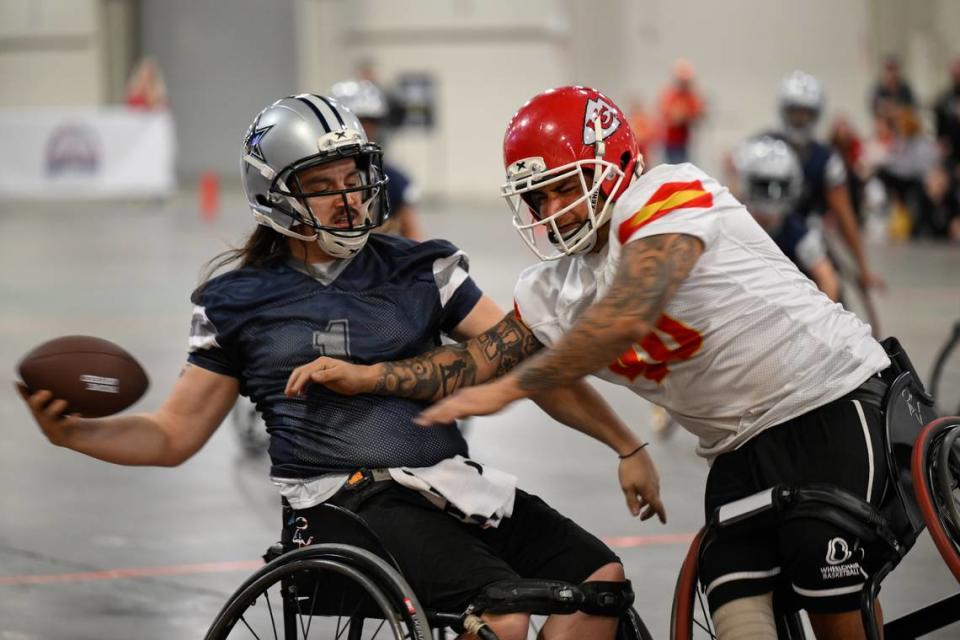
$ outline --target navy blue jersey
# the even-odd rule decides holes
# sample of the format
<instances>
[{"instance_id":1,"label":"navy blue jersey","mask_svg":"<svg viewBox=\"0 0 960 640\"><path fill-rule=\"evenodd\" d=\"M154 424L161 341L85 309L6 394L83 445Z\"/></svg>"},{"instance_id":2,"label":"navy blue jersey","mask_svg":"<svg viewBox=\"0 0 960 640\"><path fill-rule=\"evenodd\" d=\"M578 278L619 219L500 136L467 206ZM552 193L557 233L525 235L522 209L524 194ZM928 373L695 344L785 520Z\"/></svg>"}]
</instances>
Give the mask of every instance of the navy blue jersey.
<instances>
[{"instance_id":1,"label":"navy blue jersey","mask_svg":"<svg viewBox=\"0 0 960 640\"><path fill-rule=\"evenodd\" d=\"M815 141L808 142L803 148L798 148L782 132L769 132L765 134L784 141L791 145L801 163L804 176L803 192L797 210L804 216L817 215L822 217L829 209L826 198L828 190L838 185L846 183L847 177L843 161L833 148Z\"/></svg>"},{"instance_id":2,"label":"navy blue jersey","mask_svg":"<svg viewBox=\"0 0 960 640\"><path fill-rule=\"evenodd\" d=\"M826 247L818 228L811 228L803 216L795 212L785 217L780 227L771 237L784 254L806 275L810 278L812 268L827 257Z\"/></svg>"},{"instance_id":3,"label":"navy blue jersey","mask_svg":"<svg viewBox=\"0 0 960 640\"><path fill-rule=\"evenodd\" d=\"M411 181L403 171L392 165L384 162L384 171L389 179L387 186L388 199L393 213L397 213L407 206L413 204L412 185Z\"/></svg>"},{"instance_id":4,"label":"navy blue jersey","mask_svg":"<svg viewBox=\"0 0 960 640\"><path fill-rule=\"evenodd\" d=\"M458 454L467 455L467 446L456 427L420 428L410 421L426 404L408 399L368 395L340 396L321 386L309 384L303 397L287 398L282 394L292 369L325 355L365 364L408 358L433 348L468 315L482 294L468 274L466 257L448 242L437 240L420 243L373 233L367 244L328 285L308 274L310 266L293 262L264 267L243 267L213 278L194 293L189 363L239 379L241 393L251 398L262 415L270 435L271 476L297 479L364 467L428 466Z\"/></svg>"}]
</instances>

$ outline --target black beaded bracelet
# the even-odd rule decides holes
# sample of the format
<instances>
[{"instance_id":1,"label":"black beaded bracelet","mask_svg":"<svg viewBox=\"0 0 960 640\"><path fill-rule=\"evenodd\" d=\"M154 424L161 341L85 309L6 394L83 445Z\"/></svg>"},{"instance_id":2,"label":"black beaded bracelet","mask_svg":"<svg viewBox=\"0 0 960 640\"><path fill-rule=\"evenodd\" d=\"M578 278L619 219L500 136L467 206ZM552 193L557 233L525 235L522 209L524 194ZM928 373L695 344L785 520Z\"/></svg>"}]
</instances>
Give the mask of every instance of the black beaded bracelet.
<instances>
[{"instance_id":1,"label":"black beaded bracelet","mask_svg":"<svg viewBox=\"0 0 960 640\"><path fill-rule=\"evenodd\" d=\"M644 443L629 453L622 455L618 455L619 459L622 460L630 457L649 445L649 441Z\"/></svg>"}]
</instances>

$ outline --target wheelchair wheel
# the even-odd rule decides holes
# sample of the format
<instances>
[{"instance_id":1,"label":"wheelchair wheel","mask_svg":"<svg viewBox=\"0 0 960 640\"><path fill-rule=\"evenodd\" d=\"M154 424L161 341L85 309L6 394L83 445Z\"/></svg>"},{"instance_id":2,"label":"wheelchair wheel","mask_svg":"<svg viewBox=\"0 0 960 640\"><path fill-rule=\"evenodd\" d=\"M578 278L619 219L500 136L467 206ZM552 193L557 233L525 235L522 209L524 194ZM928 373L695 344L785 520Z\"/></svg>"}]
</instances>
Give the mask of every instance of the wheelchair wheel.
<instances>
[{"instance_id":1,"label":"wheelchair wheel","mask_svg":"<svg viewBox=\"0 0 960 640\"><path fill-rule=\"evenodd\" d=\"M915 491L922 516L935 544L955 578L960 582L960 417L945 417L933 421L924 427L917 439L913 454L912 469Z\"/></svg>"},{"instance_id":2,"label":"wheelchair wheel","mask_svg":"<svg viewBox=\"0 0 960 640\"><path fill-rule=\"evenodd\" d=\"M942 415L960 415L960 320L953 327L950 335L937 356L930 379L930 394L934 397L938 411Z\"/></svg>"},{"instance_id":3,"label":"wheelchair wheel","mask_svg":"<svg viewBox=\"0 0 960 640\"><path fill-rule=\"evenodd\" d=\"M652 640L652 637L636 610L631 607L622 615L617 628L616 640Z\"/></svg>"},{"instance_id":4,"label":"wheelchair wheel","mask_svg":"<svg viewBox=\"0 0 960 640\"><path fill-rule=\"evenodd\" d=\"M699 579L699 558L702 542L707 533L707 529L702 529L695 537L686 555L679 574L675 590L670 623L670 640L687 640L716 639L717 635L711 619L706 596ZM777 628L777 635L780 640L805 640L807 637L799 612L779 606L777 594L774 598L774 611Z\"/></svg>"},{"instance_id":5,"label":"wheelchair wheel","mask_svg":"<svg viewBox=\"0 0 960 640\"><path fill-rule=\"evenodd\" d=\"M702 528L692 541L681 567L675 589L670 624L670 640L693 640L697 638L717 638L710 617L705 595L700 587L698 566L701 544L706 531Z\"/></svg>"},{"instance_id":6,"label":"wheelchair wheel","mask_svg":"<svg viewBox=\"0 0 960 640\"><path fill-rule=\"evenodd\" d=\"M339 639L355 640L388 638L415 640L429 640L430 632L426 616L409 586L399 573L376 555L351 545L321 544L284 554L253 574L230 598L215 620L206 636L206 640L219 640L229 638L271 638L276 640Z\"/></svg>"}]
</instances>

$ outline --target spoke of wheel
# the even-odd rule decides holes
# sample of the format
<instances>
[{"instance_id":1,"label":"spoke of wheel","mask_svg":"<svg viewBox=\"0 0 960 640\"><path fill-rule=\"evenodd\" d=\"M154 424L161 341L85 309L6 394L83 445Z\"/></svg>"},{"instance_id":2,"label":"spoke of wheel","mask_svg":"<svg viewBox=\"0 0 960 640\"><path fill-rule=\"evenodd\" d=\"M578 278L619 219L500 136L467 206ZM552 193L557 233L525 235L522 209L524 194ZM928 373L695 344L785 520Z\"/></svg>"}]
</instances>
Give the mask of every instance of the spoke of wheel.
<instances>
[{"instance_id":1,"label":"spoke of wheel","mask_svg":"<svg viewBox=\"0 0 960 640\"><path fill-rule=\"evenodd\" d=\"M375 630L372 636L371 635L371 640L372 640L377 637L380 631L386 623L386 619L380 621L380 623Z\"/></svg>"},{"instance_id":2,"label":"spoke of wheel","mask_svg":"<svg viewBox=\"0 0 960 640\"><path fill-rule=\"evenodd\" d=\"M278 636L277 631L275 620L272 610L272 606L269 599L269 590L265 590L264 594L271 623L275 640L278 640ZM281 598L282 601L282 595Z\"/></svg>"},{"instance_id":3,"label":"spoke of wheel","mask_svg":"<svg viewBox=\"0 0 960 640\"><path fill-rule=\"evenodd\" d=\"M702 614L704 618L704 624L700 625L710 636L712 638L716 638L712 630L712 622L704 602L704 597L702 592L698 589L697 594L698 603Z\"/></svg>"},{"instance_id":4,"label":"spoke of wheel","mask_svg":"<svg viewBox=\"0 0 960 640\"><path fill-rule=\"evenodd\" d=\"M297 587L295 580L291 577L292 585L292 595L296 604L298 620L298 622L301 632L305 637L304 615L301 609L301 604Z\"/></svg>"},{"instance_id":5,"label":"spoke of wheel","mask_svg":"<svg viewBox=\"0 0 960 640\"><path fill-rule=\"evenodd\" d=\"M260 638L258 634L256 634L247 622L243 616L242 615L240 619L253 636L258 640L260 640Z\"/></svg>"},{"instance_id":6,"label":"spoke of wheel","mask_svg":"<svg viewBox=\"0 0 960 640\"><path fill-rule=\"evenodd\" d=\"M316 602L317 594L319 586L319 570L314 582L314 589L312 597L310 602L312 607L314 607ZM313 615L308 616L308 621L306 630L304 634L304 640L308 638L310 629L312 624Z\"/></svg>"}]
</instances>

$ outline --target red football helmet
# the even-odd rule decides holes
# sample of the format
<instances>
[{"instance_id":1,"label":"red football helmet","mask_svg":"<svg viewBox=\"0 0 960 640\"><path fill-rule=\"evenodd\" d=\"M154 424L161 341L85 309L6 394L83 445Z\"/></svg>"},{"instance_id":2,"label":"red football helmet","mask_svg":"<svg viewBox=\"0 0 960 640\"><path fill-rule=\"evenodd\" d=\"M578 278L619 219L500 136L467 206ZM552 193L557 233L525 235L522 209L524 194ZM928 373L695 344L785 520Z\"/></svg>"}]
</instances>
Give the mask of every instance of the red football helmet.
<instances>
[{"instance_id":1,"label":"red football helmet","mask_svg":"<svg viewBox=\"0 0 960 640\"><path fill-rule=\"evenodd\" d=\"M587 87L569 86L549 90L534 97L519 109L508 125L504 140L504 157L507 179L500 191L514 213L514 225L525 242L540 259L547 260L589 251L596 244L597 230L610 219L614 203L642 170L643 162L636 139L622 111L601 92ZM525 194L578 174L583 196L549 217L541 218L526 200ZM561 215L586 201L589 219L573 232L562 235L555 222ZM599 213L597 206L601 194L604 199ZM537 244L545 236L550 245Z\"/></svg>"}]
</instances>

